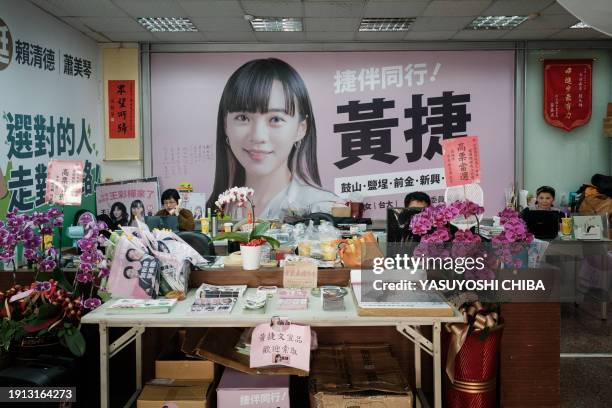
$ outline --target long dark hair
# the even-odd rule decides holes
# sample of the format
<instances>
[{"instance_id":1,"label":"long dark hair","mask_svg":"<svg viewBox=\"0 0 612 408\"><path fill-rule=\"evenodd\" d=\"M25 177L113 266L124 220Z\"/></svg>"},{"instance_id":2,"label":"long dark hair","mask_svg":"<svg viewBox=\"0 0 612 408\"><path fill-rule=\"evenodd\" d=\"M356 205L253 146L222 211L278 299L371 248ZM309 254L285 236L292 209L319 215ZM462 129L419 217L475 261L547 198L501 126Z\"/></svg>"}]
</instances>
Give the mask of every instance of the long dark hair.
<instances>
[{"instance_id":1,"label":"long dark hair","mask_svg":"<svg viewBox=\"0 0 612 408\"><path fill-rule=\"evenodd\" d=\"M127 226L128 220L128 216L126 206L121 202L116 202L112 204L110 211L110 216L113 221L117 226L121 225L123 226ZM114 214L114 212L115 208L119 208L122 212L122 214L121 218L116 218Z\"/></svg>"},{"instance_id":2,"label":"long dark hair","mask_svg":"<svg viewBox=\"0 0 612 408\"><path fill-rule=\"evenodd\" d=\"M306 120L307 129L302 141L294 145L288 157L288 167L292 175L296 174L309 185L321 187L316 154L316 125L308 92L300 75L287 63L278 59L270 58L249 61L236 70L231 76L225 86L220 100L217 120L216 163L214 187L206 206L213 208L219 194L232 186L244 186L246 179L245 169L236 158L228 143L225 128L226 115L230 112L253 112L264 113L268 111L269 98L274 79L283 85L286 112L292 116L299 114L300 121ZM296 100L299 108L296 113Z\"/></svg>"},{"instance_id":3,"label":"long dark hair","mask_svg":"<svg viewBox=\"0 0 612 408\"><path fill-rule=\"evenodd\" d=\"M137 199L133 201L132 202L130 206L129 221L130 226L134 220L134 217L132 211L134 209L140 207L142 208L142 217L146 216L145 215L145 209L144 204L141 200Z\"/></svg>"}]
</instances>

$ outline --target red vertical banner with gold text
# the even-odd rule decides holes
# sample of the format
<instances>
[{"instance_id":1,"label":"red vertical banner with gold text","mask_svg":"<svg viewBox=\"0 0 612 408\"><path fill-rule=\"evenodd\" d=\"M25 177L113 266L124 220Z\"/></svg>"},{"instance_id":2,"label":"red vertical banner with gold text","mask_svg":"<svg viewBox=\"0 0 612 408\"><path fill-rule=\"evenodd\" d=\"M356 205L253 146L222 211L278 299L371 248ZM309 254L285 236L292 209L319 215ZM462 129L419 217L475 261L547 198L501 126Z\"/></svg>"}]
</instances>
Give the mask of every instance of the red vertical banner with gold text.
<instances>
[{"instance_id":1,"label":"red vertical banner with gold text","mask_svg":"<svg viewBox=\"0 0 612 408\"><path fill-rule=\"evenodd\" d=\"M590 120L592 109L592 59L570 59L566 60L544 60L544 115L546 122L553 126L561 128L569 132L575 128L584 125Z\"/></svg>"},{"instance_id":2,"label":"red vertical banner with gold text","mask_svg":"<svg viewBox=\"0 0 612 408\"><path fill-rule=\"evenodd\" d=\"M108 80L109 125L109 138L135 138L135 80Z\"/></svg>"}]
</instances>

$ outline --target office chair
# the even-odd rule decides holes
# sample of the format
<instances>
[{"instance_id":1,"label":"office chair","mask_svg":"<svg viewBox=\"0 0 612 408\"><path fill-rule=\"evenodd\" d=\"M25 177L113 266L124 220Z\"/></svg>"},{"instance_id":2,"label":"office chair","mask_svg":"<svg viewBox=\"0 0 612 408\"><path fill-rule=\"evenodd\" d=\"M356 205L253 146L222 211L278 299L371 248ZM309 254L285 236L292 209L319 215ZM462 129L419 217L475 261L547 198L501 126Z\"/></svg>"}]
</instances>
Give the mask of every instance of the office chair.
<instances>
[{"instance_id":1,"label":"office chair","mask_svg":"<svg viewBox=\"0 0 612 408\"><path fill-rule=\"evenodd\" d=\"M181 231L176 234L182 239L202 256L212 256L216 255L214 245L211 239L206 235L196 231Z\"/></svg>"}]
</instances>

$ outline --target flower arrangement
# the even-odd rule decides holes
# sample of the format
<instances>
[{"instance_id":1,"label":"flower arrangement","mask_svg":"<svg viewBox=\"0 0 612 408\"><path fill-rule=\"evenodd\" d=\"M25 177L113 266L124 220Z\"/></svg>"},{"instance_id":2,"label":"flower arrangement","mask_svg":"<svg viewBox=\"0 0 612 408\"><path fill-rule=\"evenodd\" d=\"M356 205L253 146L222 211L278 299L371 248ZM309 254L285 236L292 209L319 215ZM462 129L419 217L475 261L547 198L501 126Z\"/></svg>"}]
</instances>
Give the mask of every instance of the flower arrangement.
<instances>
[{"instance_id":1,"label":"flower arrangement","mask_svg":"<svg viewBox=\"0 0 612 408\"><path fill-rule=\"evenodd\" d=\"M415 248L415 255L423 255L445 257L470 257L486 256L485 248L481 245L482 239L478 233L479 225L479 220L478 216L484 213L484 208L473 202L467 201L458 201L448 204L443 203L430 206L412 218L410 226L414 234L421 236L420 244ZM487 268L479 271L474 269L466 272L466 278L483 279L491 279L494 275L491 270L495 263L505 263L519 268L523 262L515 255L524 250L524 244L533 241L533 235L527 232L527 227L516 211L506 208L499 215L501 224L504 228L504 232L492 238L491 243L496 257L488 257ZM453 220L461 219L468 221L473 218L476 223L476 231L451 229L450 225Z\"/></svg>"},{"instance_id":2,"label":"flower arrangement","mask_svg":"<svg viewBox=\"0 0 612 408\"><path fill-rule=\"evenodd\" d=\"M107 227L102 223L96 223L90 214L83 215L79 221L84 227L85 235L77 244L82 251L78 271L72 284L68 281L59 267L59 253L53 246L53 227L60 227L63 222L63 214L58 210L53 208L45 212L36 212L29 214L7 213L6 223L0 222L0 259L13 263L13 270L17 269L13 259L17 245L22 242L24 249L24 256L33 266L36 272L35 281L28 286L14 285L4 292L0 292L0 350L8 351L12 345L17 344L26 337L41 338L46 336L55 337L75 355L80 356L85 352L85 341L80 331L80 318L87 310L98 307L106 293L95 283L108 275L109 271L104 257L98 247L100 230ZM49 280L37 281L40 273L52 276ZM89 284L89 297L83 301L83 292ZM98 287L97 296L93 297L93 290Z\"/></svg>"},{"instance_id":3,"label":"flower arrangement","mask_svg":"<svg viewBox=\"0 0 612 408\"><path fill-rule=\"evenodd\" d=\"M225 239L230 239L240 242L242 246L260 246L268 243L274 248L280 247L280 243L274 238L263 234L270 228L270 223L267 222L255 224L254 215L254 207L253 202L254 190L247 187L233 187L220 194L215 204L223 214L228 205L235 205L239 207L248 207L249 215L248 219L251 225L249 232L235 232L223 233L215 237L216 240Z\"/></svg>"}]
</instances>

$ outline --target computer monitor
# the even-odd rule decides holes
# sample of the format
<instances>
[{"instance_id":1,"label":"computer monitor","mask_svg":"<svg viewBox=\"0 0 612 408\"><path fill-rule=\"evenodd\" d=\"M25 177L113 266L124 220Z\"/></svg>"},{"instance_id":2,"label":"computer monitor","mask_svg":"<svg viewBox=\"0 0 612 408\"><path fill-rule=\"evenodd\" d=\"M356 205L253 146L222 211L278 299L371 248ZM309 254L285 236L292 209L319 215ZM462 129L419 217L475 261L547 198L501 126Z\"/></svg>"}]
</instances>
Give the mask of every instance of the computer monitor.
<instances>
[{"instance_id":1,"label":"computer monitor","mask_svg":"<svg viewBox=\"0 0 612 408\"><path fill-rule=\"evenodd\" d=\"M413 235L410 229L410 223L413 216L421 212L424 208L408 208L401 207L397 208L387 208L387 242L405 242L410 241L417 242L421 237L417 235Z\"/></svg>"},{"instance_id":2,"label":"computer monitor","mask_svg":"<svg viewBox=\"0 0 612 408\"><path fill-rule=\"evenodd\" d=\"M178 216L145 216L145 222L150 230L156 229L169 229L173 231L179 231L178 220Z\"/></svg>"},{"instance_id":3,"label":"computer monitor","mask_svg":"<svg viewBox=\"0 0 612 408\"><path fill-rule=\"evenodd\" d=\"M530 210L524 212L523 217L526 223L528 231L534 235L537 239L554 239L558 236L560 220L561 216L560 212L553 210Z\"/></svg>"}]
</instances>

